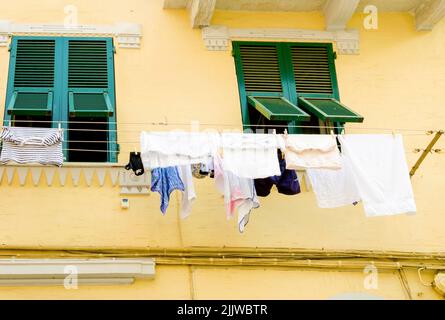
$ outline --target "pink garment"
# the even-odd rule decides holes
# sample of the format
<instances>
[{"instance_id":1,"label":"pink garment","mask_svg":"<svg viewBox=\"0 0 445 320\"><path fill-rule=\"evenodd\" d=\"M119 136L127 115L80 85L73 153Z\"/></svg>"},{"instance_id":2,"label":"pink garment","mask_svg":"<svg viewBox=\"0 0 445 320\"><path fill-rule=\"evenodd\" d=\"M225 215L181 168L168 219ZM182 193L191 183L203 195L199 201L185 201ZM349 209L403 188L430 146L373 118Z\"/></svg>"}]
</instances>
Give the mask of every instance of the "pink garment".
<instances>
[{"instance_id":1,"label":"pink garment","mask_svg":"<svg viewBox=\"0 0 445 320\"><path fill-rule=\"evenodd\" d=\"M249 220L251 210L259 207L259 203L257 197L254 185L254 180L247 178L241 178L228 171L224 171L222 164L222 159L218 156L214 156L214 176L216 185L219 191L224 195L224 199L227 217L229 219L233 218L236 212L238 211L238 222L239 230L242 234Z\"/></svg>"}]
</instances>

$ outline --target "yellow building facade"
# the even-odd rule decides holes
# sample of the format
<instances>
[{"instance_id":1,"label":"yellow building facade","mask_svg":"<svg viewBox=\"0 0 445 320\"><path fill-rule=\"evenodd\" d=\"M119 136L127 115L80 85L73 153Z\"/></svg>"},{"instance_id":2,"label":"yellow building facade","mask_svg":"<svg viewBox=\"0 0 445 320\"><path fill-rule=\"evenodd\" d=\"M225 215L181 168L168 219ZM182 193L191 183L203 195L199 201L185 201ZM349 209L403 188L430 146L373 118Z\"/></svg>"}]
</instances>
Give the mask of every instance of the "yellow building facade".
<instances>
[{"instance_id":1,"label":"yellow building facade","mask_svg":"<svg viewBox=\"0 0 445 320\"><path fill-rule=\"evenodd\" d=\"M89 36L112 37L114 42L117 138L120 148L117 163L65 163L62 168L8 164L1 167L0 208L0 253L3 259L72 259L153 258L156 266L153 279L136 279L133 284L104 286L82 285L72 291L60 286L31 285L6 285L0 288L0 299L332 299L344 297L372 297L386 299L439 299L443 298L429 285L440 270L445 269L445 234L442 227L445 219L442 201L445 179L444 156L438 152L430 153L412 179L418 213L414 215L366 218L361 205L329 210L318 208L312 191L303 185L304 192L294 197L283 196L274 191L271 197L261 199L261 207L253 212L245 234L239 234L235 220L227 221L222 198L211 179L195 180L198 198L194 204L191 216L184 220L179 217L180 194L175 191L166 215L162 216L159 210L159 194L128 194L123 191L122 173L130 152L139 149L139 135L142 130L153 131L196 128L242 129L242 118L234 58L231 52L231 40L297 42L330 42L337 53L336 65L341 101L366 118L364 123L346 125L346 133L403 133L408 165L412 168L421 154L414 149L425 149L433 137L426 132L445 129L445 113L442 106L445 94L441 87L445 82L445 21L439 20L430 31L417 31L415 15L406 8L379 6L377 28L365 27L373 11L365 12L361 2L346 23L346 30L358 30L357 39L354 33L343 35L326 29L326 19L320 6L312 8L309 1L299 1L295 8L285 7L286 1L266 1L256 7L247 0L237 7L233 1L217 1L216 8L184 8L180 1L147 0L109 1L22 0L2 3L0 18L4 26L5 46L0 47L0 96L6 101L10 55L8 47L14 36ZM51 30L48 25L63 25L67 20L76 18L80 26L94 26L94 31ZM433 147L445 150L445 137ZM121 203L124 198L129 200L129 209L122 208ZM223 32L214 26L224 26Z\"/></svg>"}]
</instances>

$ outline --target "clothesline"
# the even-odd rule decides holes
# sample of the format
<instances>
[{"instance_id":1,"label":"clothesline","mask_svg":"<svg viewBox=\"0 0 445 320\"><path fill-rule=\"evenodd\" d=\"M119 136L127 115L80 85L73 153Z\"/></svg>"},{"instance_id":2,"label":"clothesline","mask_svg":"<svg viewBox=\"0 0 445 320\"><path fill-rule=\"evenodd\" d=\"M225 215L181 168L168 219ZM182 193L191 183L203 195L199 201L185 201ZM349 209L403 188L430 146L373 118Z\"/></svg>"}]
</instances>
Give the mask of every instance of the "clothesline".
<instances>
[{"instance_id":1,"label":"clothesline","mask_svg":"<svg viewBox=\"0 0 445 320\"><path fill-rule=\"evenodd\" d=\"M82 140L64 140L65 142L78 143L95 143L93 144L100 143L107 143L126 144L138 144L141 142L139 141L119 141L101 140L90 140L86 141ZM404 136L425 136L425 134L401 134Z\"/></svg>"},{"instance_id":2,"label":"clothesline","mask_svg":"<svg viewBox=\"0 0 445 320\"><path fill-rule=\"evenodd\" d=\"M78 149L64 148L63 151L68 151L87 152L94 152L113 153L126 153L134 150L130 149L129 149L125 152L122 151L124 150L105 150L87 149ZM414 150L410 152L406 151L405 154L408 154L417 153L421 151L423 151L419 149L419 151L415 150Z\"/></svg>"},{"instance_id":3,"label":"clothesline","mask_svg":"<svg viewBox=\"0 0 445 320\"><path fill-rule=\"evenodd\" d=\"M444 131L442 130L429 130L407 129L400 129L378 128L348 128L352 131L357 130L380 131L386 131L395 133L399 133L405 135L419 135L432 134L439 131ZM125 130L117 129L119 130L111 129L86 129L64 128L60 129L65 131L82 132L113 132L117 133L121 132L130 133L139 133L142 131L151 131L147 129L129 130ZM295 128L320 129L341 129L338 127L311 126L294 126ZM404 131L405 132L424 132L420 134L412 134L400 133ZM0 126L1 129L8 126Z\"/></svg>"},{"instance_id":4,"label":"clothesline","mask_svg":"<svg viewBox=\"0 0 445 320\"><path fill-rule=\"evenodd\" d=\"M49 123L72 124L108 124L131 125L165 126L192 126L195 122L187 122L189 123L179 122L133 122L98 122L76 121L66 121L24 120L14 120L15 123ZM320 126L298 125L256 125L252 124L246 125L241 124L213 123L204 123L196 122L196 124L201 126L230 127L241 127L266 128L296 128L319 129L345 129L344 127L338 126ZM351 130L365 130L388 131L392 131L397 132L406 131L421 132L432 133L436 131L440 131L442 129L421 129L399 128L376 128L359 126L361 127L348 128ZM102 129L87 129L63 128L63 130L70 131L96 131L100 132L104 131L109 132L139 132L145 130L124 130ZM9 121L4 120L4 123L8 123ZM3 124L2 128L8 126Z\"/></svg>"}]
</instances>

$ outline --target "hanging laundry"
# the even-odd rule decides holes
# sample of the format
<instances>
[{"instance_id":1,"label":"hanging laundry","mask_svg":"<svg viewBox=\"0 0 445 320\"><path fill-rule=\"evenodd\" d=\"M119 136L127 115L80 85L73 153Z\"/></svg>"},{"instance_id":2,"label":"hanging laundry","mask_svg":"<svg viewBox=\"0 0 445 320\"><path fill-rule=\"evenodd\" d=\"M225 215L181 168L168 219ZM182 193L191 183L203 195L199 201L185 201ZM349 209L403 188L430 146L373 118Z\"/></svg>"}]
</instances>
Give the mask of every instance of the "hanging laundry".
<instances>
[{"instance_id":1,"label":"hanging laundry","mask_svg":"<svg viewBox=\"0 0 445 320\"><path fill-rule=\"evenodd\" d=\"M141 157L141 154L136 152L131 152L129 162L125 167L126 170L133 170L133 171L136 176L140 176L144 174L144 169Z\"/></svg>"},{"instance_id":2,"label":"hanging laundry","mask_svg":"<svg viewBox=\"0 0 445 320\"><path fill-rule=\"evenodd\" d=\"M355 182L351 167L343 156L341 156L341 169L337 170L325 169L307 169L306 172L316 197L317 203L320 208L335 208L355 204L361 201L358 189Z\"/></svg>"},{"instance_id":3,"label":"hanging laundry","mask_svg":"<svg viewBox=\"0 0 445 320\"><path fill-rule=\"evenodd\" d=\"M279 160L281 175L277 176L270 177L262 179L255 179L255 188L258 196L265 197L269 195L271 191L273 185L276 185L279 193L287 195L295 195L301 193L299 181L295 170L290 170L286 169L286 161L283 156L282 152L278 149L277 155Z\"/></svg>"},{"instance_id":4,"label":"hanging laundry","mask_svg":"<svg viewBox=\"0 0 445 320\"><path fill-rule=\"evenodd\" d=\"M280 167L276 154L278 149L284 150L285 147L283 138L279 135L273 134L253 134L231 133L223 133L221 138L223 151L223 164L224 170L232 172L236 176L243 178L257 179L261 178L265 178L281 174Z\"/></svg>"},{"instance_id":5,"label":"hanging laundry","mask_svg":"<svg viewBox=\"0 0 445 320\"><path fill-rule=\"evenodd\" d=\"M140 137L141 149L141 157L145 168L163 168L172 166L189 165L203 163L207 163L218 149L220 138L217 133L207 132L194 132L173 131L169 132L142 132Z\"/></svg>"},{"instance_id":6,"label":"hanging laundry","mask_svg":"<svg viewBox=\"0 0 445 320\"><path fill-rule=\"evenodd\" d=\"M218 189L224 196L224 200L225 204L227 217L230 219L235 215L236 211L238 212L238 227L240 232L243 233L249 221L251 210L259 207L260 205L256 193L253 179L245 178L241 178L228 171L224 170L223 163L219 156L215 156L214 160L215 178L215 182Z\"/></svg>"},{"instance_id":7,"label":"hanging laundry","mask_svg":"<svg viewBox=\"0 0 445 320\"><path fill-rule=\"evenodd\" d=\"M178 171L180 178L182 181L184 186L184 190L182 193L182 199L180 213L181 218L184 219L190 215L193 203L197 197L195 191L194 182L193 184L192 168L188 164L184 166L179 166Z\"/></svg>"},{"instance_id":8,"label":"hanging laundry","mask_svg":"<svg viewBox=\"0 0 445 320\"><path fill-rule=\"evenodd\" d=\"M295 170L311 168L328 169L341 169L341 164L340 153L337 146L337 142L334 135L301 135L285 135L286 150L285 153L287 168Z\"/></svg>"},{"instance_id":9,"label":"hanging laundry","mask_svg":"<svg viewBox=\"0 0 445 320\"><path fill-rule=\"evenodd\" d=\"M169 203L171 193L175 190L185 191L184 185L179 175L178 168L176 167L168 167L166 168L156 168L151 171L151 191L160 193L161 199L161 203L160 208L162 213L165 214L167 210Z\"/></svg>"},{"instance_id":10,"label":"hanging laundry","mask_svg":"<svg viewBox=\"0 0 445 320\"><path fill-rule=\"evenodd\" d=\"M206 163L193 164L192 167L192 176L198 179L202 179L208 176L211 178L214 178L213 161L213 156L209 159L211 160Z\"/></svg>"},{"instance_id":11,"label":"hanging laundry","mask_svg":"<svg viewBox=\"0 0 445 320\"><path fill-rule=\"evenodd\" d=\"M192 176L198 179L202 179L206 177L207 177L208 173L201 170L203 164L199 163L201 164L192 164L191 167L192 172Z\"/></svg>"},{"instance_id":12,"label":"hanging laundry","mask_svg":"<svg viewBox=\"0 0 445 320\"><path fill-rule=\"evenodd\" d=\"M63 131L56 128L42 128L20 127L4 127L1 136L3 143L2 149L0 157L0 162L5 163L12 161L20 164L31 163L37 163L45 165L51 165L62 166L63 162L62 142L63 140Z\"/></svg>"},{"instance_id":13,"label":"hanging laundry","mask_svg":"<svg viewBox=\"0 0 445 320\"><path fill-rule=\"evenodd\" d=\"M370 217L377 216L393 215L407 213L416 213L416 207L403 145L403 139L401 135L340 135L339 139L341 143L342 151L348 163L350 163L354 178L364 205L366 215Z\"/></svg>"}]
</instances>

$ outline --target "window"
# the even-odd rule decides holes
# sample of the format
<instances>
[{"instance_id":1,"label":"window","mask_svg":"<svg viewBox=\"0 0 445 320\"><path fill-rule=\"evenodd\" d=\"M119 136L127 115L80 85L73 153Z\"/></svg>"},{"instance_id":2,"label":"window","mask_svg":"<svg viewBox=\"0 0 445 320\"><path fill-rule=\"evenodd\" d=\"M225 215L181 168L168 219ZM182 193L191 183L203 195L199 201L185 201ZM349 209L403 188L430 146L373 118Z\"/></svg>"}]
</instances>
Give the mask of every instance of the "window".
<instances>
[{"instance_id":1,"label":"window","mask_svg":"<svg viewBox=\"0 0 445 320\"><path fill-rule=\"evenodd\" d=\"M65 141L63 145L65 160L73 162L117 162L117 146L114 71L114 52L112 38L77 38L55 37L12 37L9 75L4 120L16 126L58 127L59 122L64 129Z\"/></svg>"},{"instance_id":2,"label":"window","mask_svg":"<svg viewBox=\"0 0 445 320\"><path fill-rule=\"evenodd\" d=\"M269 129L275 125L278 132L283 132L285 128L291 133L325 133L328 131L318 127L341 127L347 122L363 122L363 118L340 102L334 61L335 57L332 44L316 43L277 43L255 42L234 42L233 47L241 101L242 115L244 127L254 130L258 128ZM312 128L300 128L292 127L298 125Z\"/></svg>"}]
</instances>

